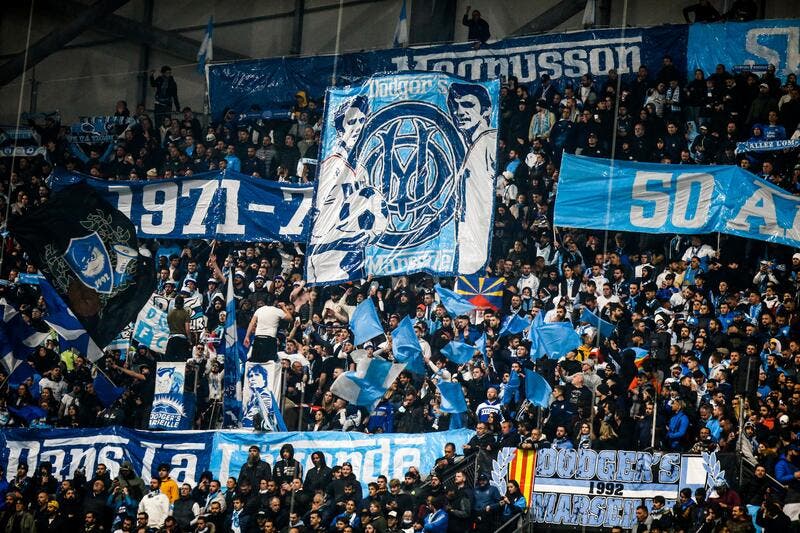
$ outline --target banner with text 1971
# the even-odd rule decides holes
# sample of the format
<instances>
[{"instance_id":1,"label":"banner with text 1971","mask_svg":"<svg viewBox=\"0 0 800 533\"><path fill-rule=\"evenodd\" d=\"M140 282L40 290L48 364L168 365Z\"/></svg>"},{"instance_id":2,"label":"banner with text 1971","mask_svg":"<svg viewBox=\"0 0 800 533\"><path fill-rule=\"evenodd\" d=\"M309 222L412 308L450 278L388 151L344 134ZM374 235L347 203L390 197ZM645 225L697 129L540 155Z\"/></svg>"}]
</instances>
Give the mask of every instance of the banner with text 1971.
<instances>
[{"instance_id":1,"label":"banner with text 1971","mask_svg":"<svg viewBox=\"0 0 800 533\"><path fill-rule=\"evenodd\" d=\"M472 83L446 74L416 73L372 78L362 85L328 90L320 160L306 266L306 279L313 284L337 283L373 275L382 276L423 271L442 275L473 274L487 263L494 201L494 182L497 140L499 81Z\"/></svg>"}]
</instances>

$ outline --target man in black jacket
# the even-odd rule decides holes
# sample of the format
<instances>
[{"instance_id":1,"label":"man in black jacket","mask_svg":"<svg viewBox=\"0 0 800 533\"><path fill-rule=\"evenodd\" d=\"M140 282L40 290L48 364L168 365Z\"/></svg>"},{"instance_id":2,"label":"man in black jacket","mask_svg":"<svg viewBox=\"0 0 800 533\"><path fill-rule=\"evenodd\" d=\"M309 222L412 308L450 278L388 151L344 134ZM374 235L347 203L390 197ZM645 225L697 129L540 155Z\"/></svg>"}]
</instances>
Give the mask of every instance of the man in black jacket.
<instances>
[{"instance_id":1,"label":"man in black jacket","mask_svg":"<svg viewBox=\"0 0 800 533\"><path fill-rule=\"evenodd\" d=\"M273 472L276 483L281 486L285 483L290 483L295 479L302 479L302 466L294 457L294 450L292 445L287 443L281 447L280 454L282 459L276 463Z\"/></svg>"},{"instance_id":2,"label":"man in black jacket","mask_svg":"<svg viewBox=\"0 0 800 533\"><path fill-rule=\"evenodd\" d=\"M303 485L306 490L313 494L317 490L326 490L332 478L332 470L327 466L325 456L321 451L316 451L311 454L311 459L314 466L306 473L305 479Z\"/></svg>"},{"instance_id":3,"label":"man in black jacket","mask_svg":"<svg viewBox=\"0 0 800 533\"><path fill-rule=\"evenodd\" d=\"M472 11L470 19L470 14L471 6L467 6L466 11L463 17L462 24L468 27L468 41L477 41L480 43L485 43L490 37L490 31L488 23L482 18L480 12L477 10Z\"/></svg>"},{"instance_id":4,"label":"man in black jacket","mask_svg":"<svg viewBox=\"0 0 800 533\"><path fill-rule=\"evenodd\" d=\"M260 479L268 480L272 479L271 470L269 464L264 461L260 458L260 450L258 446L254 445L249 448L248 460L242 466L239 473L237 482L240 486L244 480L248 480L250 487L258 487Z\"/></svg>"}]
</instances>

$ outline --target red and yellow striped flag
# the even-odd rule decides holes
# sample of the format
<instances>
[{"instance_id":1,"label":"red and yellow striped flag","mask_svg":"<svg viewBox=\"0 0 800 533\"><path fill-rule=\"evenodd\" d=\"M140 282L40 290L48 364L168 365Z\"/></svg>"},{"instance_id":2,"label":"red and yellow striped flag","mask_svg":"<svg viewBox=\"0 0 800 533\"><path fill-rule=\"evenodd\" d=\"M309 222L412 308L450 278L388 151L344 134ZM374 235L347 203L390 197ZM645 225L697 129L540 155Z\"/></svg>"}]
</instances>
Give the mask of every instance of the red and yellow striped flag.
<instances>
[{"instance_id":1,"label":"red and yellow striped flag","mask_svg":"<svg viewBox=\"0 0 800 533\"><path fill-rule=\"evenodd\" d=\"M508 479L517 481L520 487L520 492L526 499L530 504L533 485L535 472L536 454L535 450L529 450L517 449L508 471Z\"/></svg>"}]
</instances>

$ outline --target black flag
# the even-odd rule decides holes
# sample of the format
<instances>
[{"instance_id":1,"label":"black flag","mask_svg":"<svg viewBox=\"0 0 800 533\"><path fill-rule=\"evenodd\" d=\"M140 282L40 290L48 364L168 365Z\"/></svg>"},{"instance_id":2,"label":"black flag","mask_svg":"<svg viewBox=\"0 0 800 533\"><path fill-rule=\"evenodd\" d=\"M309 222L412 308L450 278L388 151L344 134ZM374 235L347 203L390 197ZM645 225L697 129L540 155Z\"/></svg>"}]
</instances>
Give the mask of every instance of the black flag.
<instances>
[{"instance_id":1,"label":"black flag","mask_svg":"<svg viewBox=\"0 0 800 533\"><path fill-rule=\"evenodd\" d=\"M97 345L103 348L135 318L155 289L154 262L147 251L145 256L140 253L134 224L122 213L106 202L100 195L87 185L81 183L65 188L52 196L47 202L24 215L9 220L9 230L73 312Z\"/></svg>"}]
</instances>

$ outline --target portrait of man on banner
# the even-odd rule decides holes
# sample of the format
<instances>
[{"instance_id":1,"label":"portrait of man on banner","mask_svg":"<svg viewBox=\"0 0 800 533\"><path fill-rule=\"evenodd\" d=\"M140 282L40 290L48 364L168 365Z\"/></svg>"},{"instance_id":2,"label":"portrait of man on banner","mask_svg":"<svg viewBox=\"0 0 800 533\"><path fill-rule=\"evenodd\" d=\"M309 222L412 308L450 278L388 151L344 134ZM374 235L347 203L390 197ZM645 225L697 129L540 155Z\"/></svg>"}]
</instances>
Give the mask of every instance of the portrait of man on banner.
<instances>
[{"instance_id":1,"label":"portrait of man on banner","mask_svg":"<svg viewBox=\"0 0 800 533\"><path fill-rule=\"evenodd\" d=\"M285 431L286 427L281 416L278 401L273 393L273 389L280 381L280 367L277 363L272 362L268 363L250 363L246 365L243 399L244 406L242 420L242 427L255 429L263 431Z\"/></svg>"}]
</instances>

